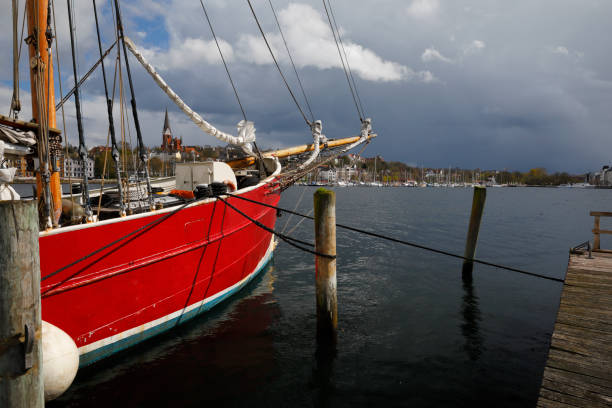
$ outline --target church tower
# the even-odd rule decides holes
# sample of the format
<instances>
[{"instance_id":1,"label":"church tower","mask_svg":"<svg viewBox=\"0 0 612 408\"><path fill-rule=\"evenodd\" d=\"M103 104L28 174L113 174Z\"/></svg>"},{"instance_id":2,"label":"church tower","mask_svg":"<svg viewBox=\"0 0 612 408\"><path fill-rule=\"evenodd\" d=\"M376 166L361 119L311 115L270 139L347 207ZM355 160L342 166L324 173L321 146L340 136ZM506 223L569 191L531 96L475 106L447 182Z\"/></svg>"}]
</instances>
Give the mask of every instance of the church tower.
<instances>
[{"instance_id":1,"label":"church tower","mask_svg":"<svg viewBox=\"0 0 612 408\"><path fill-rule=\"evenodd\" d=\"M165 151L171 151L173 148L173 140L172 133L169 122L169 118L167 109L166 108L162 137L162 149Z\"/></svg>"}]
</instances>

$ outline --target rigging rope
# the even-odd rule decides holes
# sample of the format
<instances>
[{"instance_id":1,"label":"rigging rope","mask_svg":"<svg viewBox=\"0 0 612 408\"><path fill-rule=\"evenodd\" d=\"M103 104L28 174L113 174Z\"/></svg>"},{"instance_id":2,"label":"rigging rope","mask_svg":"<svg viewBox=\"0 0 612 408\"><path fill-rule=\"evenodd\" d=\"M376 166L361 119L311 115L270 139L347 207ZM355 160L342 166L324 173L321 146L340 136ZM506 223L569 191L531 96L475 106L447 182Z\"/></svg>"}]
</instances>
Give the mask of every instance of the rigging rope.
<instances>
[{"instance_id":1,"label":"rigging rope","mask_svg":"<svg viewBox=\"0 0 612 408\"><path fill-rule=\"evenodd\" d=\"M119 37L122 39L122 43L123 53L125 57L125 64L130 91L132 113L138 142L139 156L144 169L149 206L152 211L155 208L151 185L147 163L147 154L143 139L139 121L136 100L127 51L126 44L118 0L114 1L116 11L117 27Z\"/></svg>"},{"instance_id":2,"label":"rigging rope","mask_svg":"<svg viewBox=\"0 0 612 408\"><path fill-rule=\"evenodd\" d=\"M19 9L18 4L18 0L13 0L12 3L13 31L13 93L10 108L11 116L13 116L16 120L21 109L21 105L19 95L19 58L18 29L18 13Z\"/></svg>"},{"instance_id":3,"label":"rigging rope","mask_svg":"<svg viewBox=\"0 0 612 408\"><path fill-rule=\"evenodd\" d=\"M48 60L43 62L41 54L41 45L39 39L40 32L38 31L41 26L39 19L40 13L39 5L36 1L34 4L34 27L32 27L32 34L27 37L27 43L33 45L35 57L31 61L30 66L34 73L34 80L32 93L36 100L36 109L40 126L37 135L37 149L39 164L38 171L43 188L39 195L44 199L39 202L39 214L44 214L39 218L44 224L45 228L51 228L53 224L51 219L53 214L51 192L50 187L49 156L48 151L49 147L48 132L49 128L47 112L45 109L45 95L44 82L44 75L43 68L45 64L48 68L47 73L50 74L50 53L48 53ZM47 46L50 47L49 38L47 37L48 41ZM49 23L49 18L47 18L47 26ZM49 30L45 30L46 35Z\"/></svg>"},{"instance_id":4,"label":"rigging rope","mask_svg":"<svg viewBox=\"0 0 612 408\"><path fill-rule=\"evenodd\" d=\"M56 40L55 43L55 58L57 65L58 77L60 96L63 92L62 85L61 64L58 45L59 41L57 34L57 29L55 13L55 4L54 0L51 0L53 21L53 26L54 36ZM62 127L64 143L64 159L69 158L68 149L68 141L66 127L65 111L63 105L61 106L62 120ZM68 173L68 183L70 187L70 197L72 208L74 208L74 196L72 191L72 187L71 170ZM64 176L65 174L65 160L62 166L64 170Z\"/></svg>"},{"instance_id":5,"label":"rigging rope","mask_svg":"<svg viewBox=\"0 0 612 408\"><path fill-rule=\"evenodd\" d=\"M207 11L204 5L203 0L199 0L201 5L210 29L217 47L220 56L224 65L227 74L235 95L238 103L242 112L245 123L248 123L247 117L244 109L239 97L236 87L229 71L229 69L223 54L215 33L211 22L208 15ZM261 173L267 175L263 161L263 157L255 141L253 141L253 146L255 150L259 159L259 169Z\"/></svg>"},{"instance_id":6,"label":"rigging rope","mask_svg":"<svg viewBox=\"0 0 612 408\"><path fill-rule=\"evenodd\" d=\"M74 94L78 134L79 138L79 154L81 161L82 171L83 175L82 180L82 196L84 207L84 211L87 221L91 221L92 216L92 212L90 204L87 173L87 151L85 145L80 103L80 93L78 87L78 78L76 62L75 35L73 21L73 11L71 1L67 0L69 23L71 43L71 47L73 71L75 86L75 90Z\"/></svg>"},{"instance_id":7,"label":"rigging rope","mask_svg":"<svg viewBox=\"0 0 612 408\"><path fill-rule=\"evenodd\" d=\"M102 52L101 38L98 19L97 9L95 0L92 0L96 25L96 29L102 74L107 105L107 113L109 125L108 133L109 132L112 148L112 157L114 162L117 175L117 184L120 204L120 215L125 216L125 210L123 200L123 189L121 183L120 167L121 167L119 150L117 146L113 115L113 100L109 98L108 87L106 77L104 62L103 63L104 56ZM105 149L105 154L103 174L103 182L105 177L107 155L108 151ZM116 76L116 68L115 71L115 78L113 84L113 99L114 99ZM102 195L102 186L100 191L99 208ZM108 136L107 138L107 147L108 145ZM98 207L98 216L100 211ZM107 53L110 51L110 47Z\"/></svg>"},{"instance_id":8,"label":"rigging rope","mask_svg":"<svg viewBox=\"0 0 612 408\"><path fill-rule=\"evenodd\" d=\"M269 43L257 16L252 5L250 0L247 0L251 11L254 18L267 47L271 56L284 83L290 94L300 113L308 126L310 127L311 123L306 116L295 96L284 75L280 67Z\"/></svg>"},{"instance_id":9,"label":"rigging rope","mask_svg":"<svg viewBox=\"0 0 612 408\"><path fill-rule=\"evenodd\" d=\"M273 14L284 44L296 77L303 96L311 117L311 121L314 122L314 115L300 78L286 40L283 32L273 5L271 0L268 0Z\"/></svg>"},{"instance_id":10,"label":"rigging rope","mask_svg":"<svg viewBox=\"0 0 612 408\"><path fill-rule=\"evenodd\" d=\"M341 224L336 223L337 227L362 234L417 248L440 254L481 264L519 273L531 276L558 282L564 282L563 279L556 278L501 265L476 259L472 259L445 251L410 242L369 231ZM226 193L231 197L237 198L246 201L283 212L296 215L307 219L314 220L314 217L303 214L254 200L242 196Z\"/></svg>"},{"instance_id":11,"label":"rigging rope","mask_svg":"<svg viewBox=\"0 0 612 408\"><path fill-rule=\"evenodd\" d=\"M227 74L235 95L238 103L242 112L244 120L247 121L247 117L245 111L241 102L236 88L228 68L226 61L224 57L218 41L214 30L206 9L204 5L203 0L200 0L200 3L205 16L212 34Z\"/></svg>"},{"instance_id":12,"label":"rigging rope","mask_svg":"<svg viewBox=\"0 0 612 408\"><path fill-rule=\"evenodd\" d=\"M366 117L365 111L362 104L352 72L348 59L348 57L344 46L342 40L340 33L333 10L331 3L331 0L326 0L328 1L329 9L338 37L344 56L348 70L349 75L355 91L361 112L362 117Z\"/></svg>"},{"instance_id":13,"label":"rigging rope","mask_svg":"<svg viewBox=\"0 0 612 408\"><path fill-rule=\"evenodd\" d=\"M110 52L114 47L118 41L115 41L101 56L100 58L88 71L78 82L76 86L69 91L57 104L55 107L56 111L63 107L64 103L70 98L77 88L80 88L83 84L95 70L97 67Z\"/></svg>"},{"instance_id":14,"label":"rigging rope","mask_svg":"<svg viewBox=\"0 0 612 408\"><path fill-rule=\"evenodd\" d=\"M293 210L295 212L302 201L302 200L306 191L306 189L303 189L298 200L297 201ZM285 223L285 224L281 232L284 233L286 230L290 222L294 215L295 214L290 214L290 215Z\"/></svg>"},{"instance_id":15,"label":"rigging rope","mask_svg":"<svg viewBox=\"0 0 612 408\"><path fill-rule=\"evenodd\" d=\"M338 52L343 68L349 87L360 121L363 121L363 117L358 104L355 93L352 86L342 54L340 48L339 44L329 11L326 2L326 0L322 0L327 16L329 23L337 48Z\"/></svg>"}]
</instances>

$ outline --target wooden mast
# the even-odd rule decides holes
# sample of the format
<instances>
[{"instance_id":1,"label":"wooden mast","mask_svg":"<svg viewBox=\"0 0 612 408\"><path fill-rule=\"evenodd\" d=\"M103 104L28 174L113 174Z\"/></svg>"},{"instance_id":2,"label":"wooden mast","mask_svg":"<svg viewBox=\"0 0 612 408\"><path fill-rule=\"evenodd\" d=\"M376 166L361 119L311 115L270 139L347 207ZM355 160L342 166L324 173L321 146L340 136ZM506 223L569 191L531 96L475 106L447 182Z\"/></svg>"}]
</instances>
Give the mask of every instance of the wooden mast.
<instances>
[{"instance_id":1,"label":"wooden mast","mask_svg":"<svg viewBox=\"0 0 612 408\"><path fill-rule=\"evenodd\" d=\"M53 75L53 63L50 43L47 37L52 35L48 13L49 9L48 0L27 0L28 36L26 41L29 46L29 60L33 119L39 125L37 137L38 141L38 149L49 150L49 141L43 142L43 138L48 136L48 128L56 128L55 97ZM39 167L36 171L37 185L37 194L39 199L43 194L43 190L48 182L52 201L50 214L53 225L57 225L61 212L61 189L59 169L56 156L48 155L54 163L46 163L46 156L39 154L39 159L44 158L43 162L39 163Z\"/></svg>"}]
</instances>

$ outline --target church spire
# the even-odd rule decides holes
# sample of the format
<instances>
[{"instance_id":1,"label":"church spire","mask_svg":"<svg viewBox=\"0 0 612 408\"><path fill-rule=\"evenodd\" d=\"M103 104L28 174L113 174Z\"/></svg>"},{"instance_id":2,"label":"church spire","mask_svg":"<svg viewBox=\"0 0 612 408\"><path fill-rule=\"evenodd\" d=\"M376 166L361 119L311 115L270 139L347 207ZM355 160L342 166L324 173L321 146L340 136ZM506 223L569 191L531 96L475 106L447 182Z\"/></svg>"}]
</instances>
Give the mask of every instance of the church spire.
<instances>
[{"instance_id":1,"label":"church spire","mask_svg":"<svg viewBox=\"0 0 612 408\"><path fill-rule=\"evenodd\" d=\"M163 134L165 134L167 132L171 134L171 131L169 123L169 118L167 109L166 107L165 114L164 125L163 130Z\"/></svg>"}]
</instances>

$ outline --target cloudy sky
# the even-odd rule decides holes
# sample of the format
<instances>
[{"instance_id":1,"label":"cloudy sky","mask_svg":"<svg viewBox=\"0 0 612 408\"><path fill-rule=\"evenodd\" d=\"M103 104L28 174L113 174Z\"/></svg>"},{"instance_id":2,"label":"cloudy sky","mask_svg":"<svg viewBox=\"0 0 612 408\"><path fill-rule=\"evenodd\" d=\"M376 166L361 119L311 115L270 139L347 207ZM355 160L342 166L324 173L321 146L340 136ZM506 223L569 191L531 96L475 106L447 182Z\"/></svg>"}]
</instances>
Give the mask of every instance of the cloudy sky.
<instances>
[{"instance_id":1,"label":"cloudy sky","mask_svg":"<svg viewBox=\"0 0 612 408\"><path fill-rule=\"evenodd\" d=\"M535 167L576 172L591 171L612 161L612 57L610 51L612 3L608 0L379 0L373 1L331 0L366 115L371 118L379 138L366 149L365 155L380 154L386 159L427 166L526 170ZM204 17L199 0L124 0L122 4L127 36L132 38L177 93L195 110L224 131L235 133L235 125L242 117ZM204 0L249 120L256 122L258 143L264 147L282 147L311 141L310 133L275 69L245 0ZM358 134L359 121L321 1L272 0L316 118L322 120L325 134L334 139ZM188 121L132 57L131 62L145 143L152 146L160 144L164 109L169 109L173 132L188 144L218 144ZM97 71L83 87L83 109L88 146L106 143L107 125L101 77ZM91 1L76 1L79 76L84 74L98 57ZM251 0L289 83L302 98L267 0ZM0 65L0 110L8 114L12 89L10 14L0 15L0 26L8 29L0 39L0 46L5 57ZM70 60L66 3L58 0L56 7L61 68L64 92L74 85ZM114 39L110 1L97 0L102 19L104 45L109 46ZM74 104L68 102L66 109L68 139L76 143ZM26 58L22 58L22 99L29 104L29 84ZM106 59L106 68L112 83L116 52ZM20 117L30 119L27 107Z\"/></svg>"}]
</instances>

